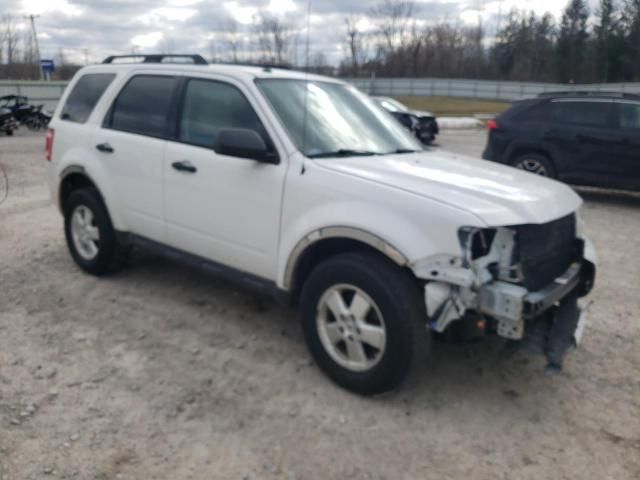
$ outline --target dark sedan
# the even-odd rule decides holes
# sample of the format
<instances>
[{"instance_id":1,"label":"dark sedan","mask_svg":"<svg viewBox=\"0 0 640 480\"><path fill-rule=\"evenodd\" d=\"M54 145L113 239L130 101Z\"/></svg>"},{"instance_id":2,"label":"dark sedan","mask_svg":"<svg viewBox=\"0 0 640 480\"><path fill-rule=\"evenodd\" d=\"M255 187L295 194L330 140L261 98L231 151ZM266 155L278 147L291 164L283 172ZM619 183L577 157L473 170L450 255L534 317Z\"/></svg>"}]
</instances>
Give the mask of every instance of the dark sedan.
<instances>
[{"instance_id":1,"label":"dark sedan","mask_svg":"<svg viewBox=\"0 0 640 480\"><path fill-rule=\"evenodd\" d=\"M371 97L377 102L386 110L390 112L396 119L416 136L422 143L427 145L432 143L439 132L438 124L435 116L430 112L412 110L396 100L390 97Z\"/></svg>"}]
</instances>

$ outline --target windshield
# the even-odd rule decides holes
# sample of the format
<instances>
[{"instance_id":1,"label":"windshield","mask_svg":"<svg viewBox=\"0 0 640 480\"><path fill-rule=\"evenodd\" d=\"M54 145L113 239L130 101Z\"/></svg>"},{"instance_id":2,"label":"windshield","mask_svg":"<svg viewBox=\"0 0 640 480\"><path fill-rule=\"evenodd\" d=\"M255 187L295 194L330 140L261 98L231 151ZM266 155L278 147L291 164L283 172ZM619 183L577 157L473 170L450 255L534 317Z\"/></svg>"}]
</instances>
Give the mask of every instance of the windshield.
<instances>
[{"instance_id":1,"label":"windshield","mask_svg":"<svg viewBox=\"0 0 640 480\"><path fill-rule=\"evenodd\" d=\"M255 81L270 103L294 142L302 153L308 157L323 157L401 153L421 150L420 146L410 133L388 113L352 86L329 82L288 79L263 79ZM305 116L305 102L307 109Z\"/></svg>"}]
</instances>

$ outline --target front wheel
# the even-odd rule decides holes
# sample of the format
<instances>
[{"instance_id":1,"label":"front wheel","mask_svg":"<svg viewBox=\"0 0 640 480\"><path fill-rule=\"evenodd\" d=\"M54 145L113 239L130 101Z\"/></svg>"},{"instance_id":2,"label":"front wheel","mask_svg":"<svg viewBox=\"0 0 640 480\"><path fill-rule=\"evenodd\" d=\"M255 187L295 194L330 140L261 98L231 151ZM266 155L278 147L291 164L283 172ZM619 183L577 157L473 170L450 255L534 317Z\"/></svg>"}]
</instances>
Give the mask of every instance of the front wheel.
<instances>
[{"instance_id":1,"label":"front wheel","mask_svg":"<svg viewBox=\"0 0 640 480\"><path fill-rule=\"evenodd\" d=\"M404 271L390 261L375 254L354 252L340 255L327 260L313 270L304 286L301 297L301 313L304 335L311 353L320 368L340 386L357 393L367 395L381 393L395 387L406 377L414 362L424 354L429 340L426 324L426 314L418 285L408 272Z\"/></svg>"}]
</instances>

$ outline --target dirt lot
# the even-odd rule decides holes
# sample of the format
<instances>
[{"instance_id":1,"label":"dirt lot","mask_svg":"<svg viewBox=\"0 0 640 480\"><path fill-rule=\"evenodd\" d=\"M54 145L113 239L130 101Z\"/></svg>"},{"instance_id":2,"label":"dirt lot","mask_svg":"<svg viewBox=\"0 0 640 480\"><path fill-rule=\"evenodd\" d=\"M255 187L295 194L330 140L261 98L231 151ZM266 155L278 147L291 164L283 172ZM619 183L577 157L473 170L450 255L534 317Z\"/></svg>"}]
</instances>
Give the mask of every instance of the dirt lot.
<instances>
[{"instance_id":1,"label":"dirt lot","mask_svg":"<svg viewBox=\"0 0 640 480\"><path fill-rule=\"evenodd\" d=\"M541 359L518 356L509 361L499 360L500 341L460 346L436 344L428 362L400 391L371 399L359 398L335 387L311 364L293 311L260 301L217 280L164 259L137 253L126 271L102 280L82 274L73 264L64 245L61 216L49 202L44 177L43 136L21 132L14 138L0 137L0 159L10 178L9 198L0 207L0 480L60 478L77 479L448 479L640 479L640 196L582 190L587 227L598 249L601 265L582 347L572 354L561 377L543 377ZM478 154L483 142L483 132L459 132L441 135L440 144L452 150Z\"/></svg>"}]
</instances>

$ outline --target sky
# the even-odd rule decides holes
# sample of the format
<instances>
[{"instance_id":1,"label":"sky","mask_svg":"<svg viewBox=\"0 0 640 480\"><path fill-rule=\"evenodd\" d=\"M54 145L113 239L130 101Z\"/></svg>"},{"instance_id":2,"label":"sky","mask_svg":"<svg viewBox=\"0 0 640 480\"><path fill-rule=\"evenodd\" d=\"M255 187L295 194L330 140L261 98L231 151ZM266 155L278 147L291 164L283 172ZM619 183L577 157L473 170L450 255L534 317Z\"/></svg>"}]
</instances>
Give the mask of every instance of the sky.
<instances>
[{"instance_id":1,"label":"sky","mask_svg":"<svg viewBox=\"0 0 640 480\"><path fill-rule=\"evenodd\" d=\"M78 63L96 63L109 54L165 52L170 53L199 53L207 57L224 54L230 24L235 21L239 27L238 32L250 32L257 13L264 12L281 17L296 27L302 37L306 38L308 25L311 54L323 53L330 63L337 64L345 54L345 17L363 15L377 4L379 0L262 0L116 0L112 1L82 0L0 0L0 17L9 12L22 22L21 28L29 28L23 16L27 14L39 14L36 23L42 58L57 58L61 48L66 58ZM476 24L480 18L489 34L495 33L500 11L504 16L512 7L559 15L565 4L565 0L416 0L417 8L416 17L424 22L449 21ZM365 20L360 20L360 26L364 29L373 27ZM310 14L307 20L307 8Z\"/></svg>"}]
</instances>

